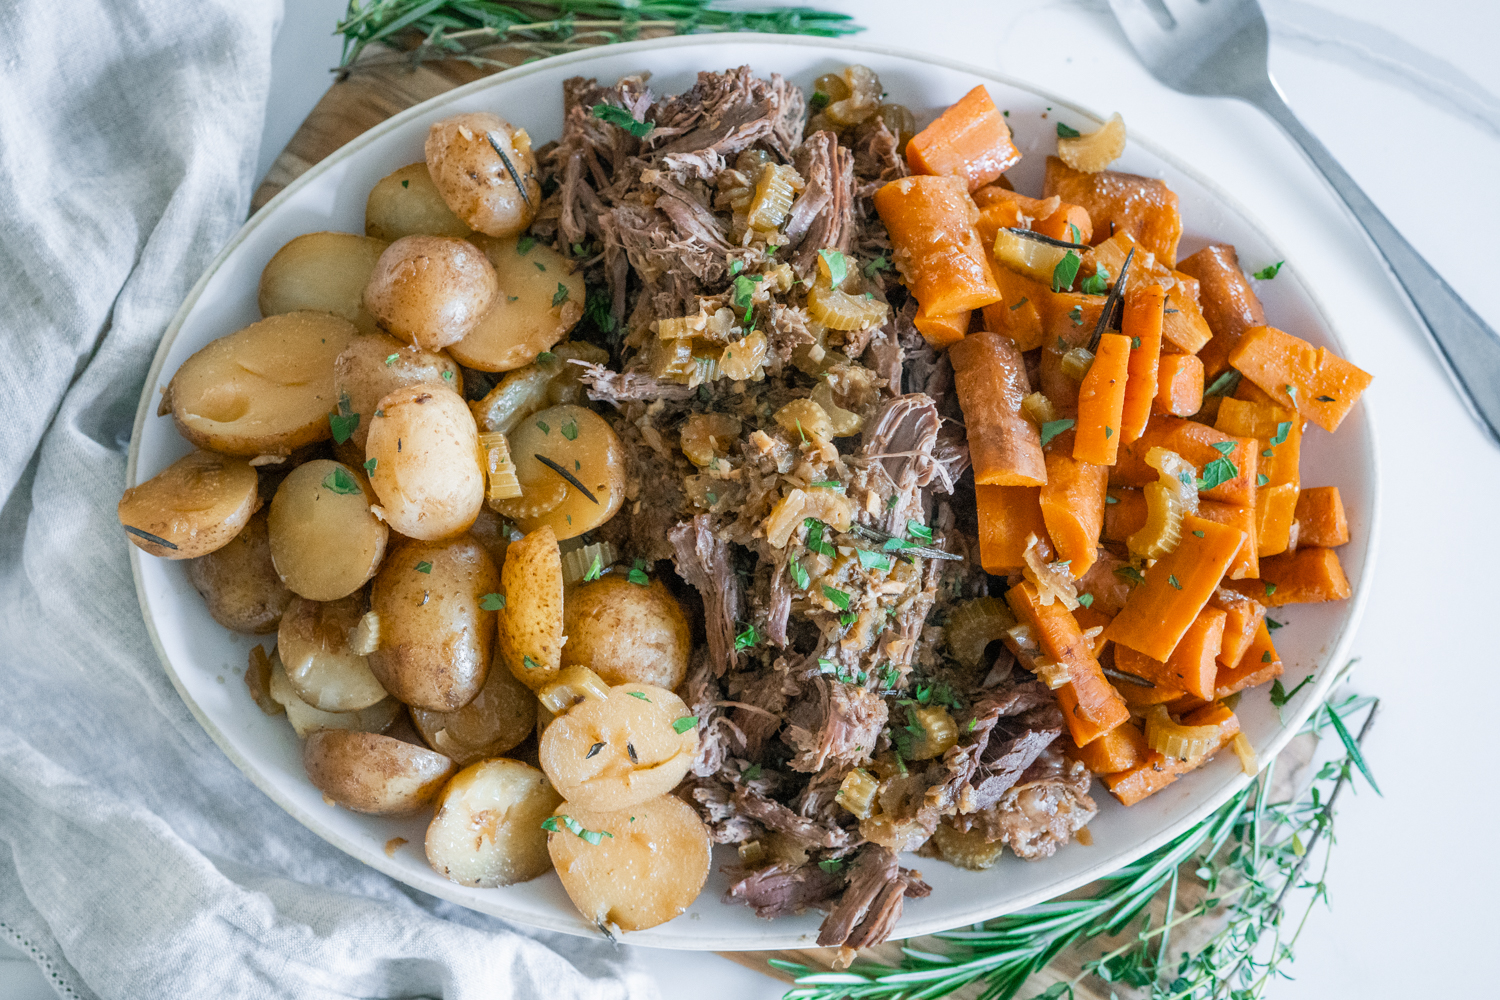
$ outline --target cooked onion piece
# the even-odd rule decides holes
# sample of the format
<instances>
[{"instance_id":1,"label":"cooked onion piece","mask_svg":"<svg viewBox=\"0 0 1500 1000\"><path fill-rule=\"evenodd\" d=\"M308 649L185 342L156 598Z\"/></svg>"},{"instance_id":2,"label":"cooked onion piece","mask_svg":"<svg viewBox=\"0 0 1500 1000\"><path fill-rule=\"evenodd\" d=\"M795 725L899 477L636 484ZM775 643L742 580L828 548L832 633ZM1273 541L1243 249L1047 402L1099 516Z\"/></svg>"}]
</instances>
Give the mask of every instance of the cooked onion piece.
<instances>
[{"instance_id":1,"label":"cooked onion piece","mask_svg":"<svg viewBox=\"0 0 1500 1000\"><path fill-rule=\"evenodd\" d=\"M361 473L332 460L318 459L299 465L280 484L270 506L268 524L272 559L282 580L294 593L314 601L332 601L353 593L373 577L385 553L389 529L369 510L376 497Z\"/></svg>"},{"instance_id":2,"label":"cooked onion piece","mask_svg":"<svg viewBox=\"0 0 1500 1000\"><path fill-rule=\"evenodd\" d=\"M252 516L244 528L226 545L207 555L188 560L185 565L189 580L204 599L212 616L220 624L235 631L251 634L263 634L274 631L293 595L281 581L272 562L265 513L263 509Z\"/></svg>"},{"instance_id":3,"label":"cooked onion piece","mask_svg":"<svg viewBox=\"0 0 1500 1000\"><path fill-rule=\"evenodd\" d=\"M338 804L357 812L380 815L402 815L418 811L436 795L456 769L452 761L433 751L384 735L344 730L322 730L309 736L303 748L303 762L312 784Z\"/></svg>"},{"instance_id":4,"label":"cooked onion piece","mask_svg":"<svg viewBox=\"0 0 1500 1000\"><path fill-rule=\"evenodd\" d=\"M411 714L414 725L428 745L464 766L486 757L498 757L523 742L536 726L537 697L515 678L505 666L492 661L484 685L473 699L461 708L446 713L413 708Z\"/></svg>"},{"instance_id":5,"label":"cooked onion piece","mask_svg":"<svg viewBox=\"0 0 1500 1000\"><path fill-rule=\"evenodd\" d=\"M552 863L547 846L547 834L541 824L563 801L540 770L518 761L494 758L466 766L445 786L425 839L426 856L434 870L450 880L466 886L489 888L531 880L551 869Z\"/></svg>"},{"instance_id":6,"label":"cooked onion piece","mask_svg":"<svg viewBox=\"0 0 1500 1000\"><path fill-rule=\"evenodd\" d=\"M566 892L583 917L595 925L633 931L655 926L682 914L697 897L707 878L710 862L710 842L707 830L692 807L672 796L662 796L618 811L594 810L567 801L557 808L546 843Z\"/></svg>"},{"instance_id":7,"label":"cooked onion piece","mask_svg":"<svg viewBox=\"0 0 1500 1000\"><path fill-rule=\"evenodd\" d=\"M256 470L245 461L201 451L185 456L152 478L124 491L116 512L131 542L144 551L168 559L194 559L226 547L245 527L258 505L258 480Z\"/></svg>"},{"instance_id":8,"label":"cooked onion piece","mask_svg":"<svg viewBox=\"0 0 1500 1000\"><path fill-rule=\"evenodd\" d=\"M426 235L465 238L472 234L471 228L457 217L442 198L431 178L426 161L405 166L381 179L370 191L366 203L365 229L368 236L389 242L409 235Z\"/></svg>"},{"instance_id":9,"label":"cooked onion piece","mask_svg":"<svg viewBox=\"0 0 1500 1000\"><path fill-rule=\"evenodd\" d=\"M1124 153L1127 139L1126 129L1121 115L1117 112L1098 129L1090 133L1058 138L1058 156L1072 169L1088 173L1096 173L1104 170Z\"/></svg>"},{"instance_id":10,"label":"cooked onion piece","mask_svg":"<svg viewBox=\"0 0 1500 1000\"><path fill-rule=\"evenodd\" d=\"M354 712L377 704L388 695L370 670L366 657L350 650L350 635L361 620L366 604L363 594L355 594L341 599L322 603L295 597L281 621L277 637L277 649L289 681L299 697L314 708L333 713Z\"/></svg>"},{"instance_id":11,"label":"cooked onion piece","mask_svg":"<svg viewBox=\"0 0 1500 1000\"><path fill-rule=\"evenodd\" d=\"M482 606L487 595L499 592L499 575L487 551L473 538L465 536L436 542L410 540L391 550L372 588L371 608L378 622L378 647L367 657L372 671L388 691L411 707L447 713L470 703L484 686L494 646L494 615Z\"/></svg>"},{"instance_id":12,"label":"cooked onion piece","mask_svg":"<svg viewBox=\"0 0 1500 1000\"><path fill-rule=\"evenodd\" d=\"M492 505L497 512L514 520L522 532L532 532L543 526L550 527L558 539L574 538L604 523L618 511L624 499L625 475L625 451L616 432L601 416L581 406L564 404L537 413L516 427L509 437L511 454L523 494L516 500L499 501ZM561 500L539 511L527 509L529 496L539 490L553 492L560 481L566 488Z\"/></svg>"},{"instance_id":13,"label":"cooked onion piece","mask_svg":"<svg viewBox=\"0 0 1500 1000\"><path fill-rule=\"evenodd\" d=\"M675 597L658 578L643 587L621 575L611 574L571 588L564 599L564 632L569 638L562 651L562 666L581 665L589 668L610 685L634 682L657 685L670 690L676 688L685 679L691 647L691 635L688 623Z\"/></svg>"},{"instance_id":14,"label":"cooked onion piece","mask_svg":"<svg viewBox=\"0 0 1500 1000\"><path fill-rule=\"evenodd\" d=\"M425 144L426 163L437 190L459 219L478 231L498 238L522 233L534 218L542 196L529 134L491 113L479 112L458 115L433 124Z\"/></svg>"},{"instance_id":15,"label":"cooked onion piece","mask_svg":"<svg viewBox=\"0 0 1500 1000\"><path fill-rule=\"evenodd\" d=\"M272 316L207 345L184 362L170 382L161 412L170 411L182 436L202 448L233 456L288 455L297 448L330 437L328 414L336 408L333 387L333 362L356 334L356 328L346 320L325 312L301 311Z\"/></svg>"},{"instance_id":16,"label":"cooked onion piece","mask_svg":"<svg viewBox=\"0 0 1500 1000\"><path fill-rule=\"evenodd\" d=\"M476 236L474 243L481 248L494 268L501 292L468 334L449 348L454 357L469 367L487 371L510 371L528 364L562 340L583 316L586 294L585 281L569 259L531 237L496 239Z\"/></svg>"},{"instance_id":17,"label":"cooked onion piece","mask_svg":"<svg viewBox=\"0 0 1500 1000\"><path fill-rule=\"evenodd\" d=\"M560 715L543 733L539 752L542 768L568 802L598 809L622 809L670 791L686 774L698 745L696 723L684 702L669 690L652 685L632 683L611 688L607 699L586 698Z\"/></svg>"},{"instance_id":18,"label":"cooked onion piece","mask_svg":"<svg viewBox=\"0 0 1500 1000\"><path fill-rule=\"evenodd\" d=\"M374 511L396 531L411 538L434 540L462 534L473 523L484 500L485 482L475 422L464 400L442 383L421 383L399 389L382 398L375 411L366 446L367 457L374 462L369 481L380 502Z\"/></svg>"},{"instance_id":19,"label":"cooked onion piece","mask_svg":"<svg viewBox=\"0 0 1500 1000\"><path fill-rule=\"evenodd\" d=\"M364 709L348 712L328 712L313 707L302 700L291 683L278 652L271 655L272 669L268 689L271 699L284 707L289 722L299 738L323 730L340 729L376 733L383 732L393 726L403 707L395 699L385 698Z\"/></svg>"},{"instance_id":20,"label":"cooked onion piece","mask_svg":"<svg viewBox=\"0 0 1500 1000\"><path fill-rule=\"evenodd\" d=\"M446 384L461 396L463 392L463 376L460 366L446 355L416 348L384 333L373 333L356 336L335 360L334 385L336 396L345 409L359 416L349 438L360 464L364 463L369 431L380 399L400 388L420 383Z\"/></svg>"},{"instance_id":21,"label":"cooked onion piece","mask_svg":"<svg viewBox=\"0 0 1500 1000\"><path fill-rule=\"evenodd\" d=\"M500 290L494 269L480 251L464 240L432 236L407 236L392 243L379 258L364 291L364 305L386 330L419 348L436 350L457 342L470 332L493 304Z\"/></svg>"},{"instance_id":22,"label":"cooked onion piece","mask_svg":"<svg viewBox=\"0 0 1500 1000\"><path fill-rule=\"evenodd\" d=\"M363 306L363 293L378 259L388 245L387 240L337 232L317 232L296 237L281 248L267 264L260 279L258 299L262 316L269 316L304 310L329 312L351 322L363 332L376 331L375 319Z\"/></svg>"},{"instance_id":23,"label":"cooked onion piece","mask_svg":"<svg viewBox=\"0 0 1500 1000\"><path fill-rule=\"evenodd\" d=\"M523 420L544 409L556 405L583 401L582 366L568 363L574 359L602 365L609 361L608 353L592 344L571 341L562 343L530 364L510 372L481 400L471 404L477 424L486 431L508 434Z\"/></svg>"}]
</instances>

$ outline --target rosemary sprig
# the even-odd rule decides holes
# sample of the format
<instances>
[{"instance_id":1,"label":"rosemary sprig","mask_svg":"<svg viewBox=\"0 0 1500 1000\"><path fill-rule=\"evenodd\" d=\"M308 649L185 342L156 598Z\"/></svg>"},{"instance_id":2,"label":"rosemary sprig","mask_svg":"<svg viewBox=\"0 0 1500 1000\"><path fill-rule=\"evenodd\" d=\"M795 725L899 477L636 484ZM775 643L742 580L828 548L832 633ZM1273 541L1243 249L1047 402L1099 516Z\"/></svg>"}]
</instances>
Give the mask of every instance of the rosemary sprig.
<instances>
[{"instance_id":1,"label":"rosemary sprig","mask_svg":"<svg viewBox=\"0 0 1500 1000\"><path fill-rule=\"evenodd\" d=\"M454 58L485 69L507 68L520 60L481 55L485 50L509 48L533 58L652 35L750 31L835 37L863 30L847 15L800 6L753 11L718 10L713 0L518 0L502 4L493 0L350 0L346 14L335 30L345 38L339 69L348 72L367 45L379 41L403 50L402 55L367 60L361 65Z\"/></svg>"},{"instance_id":2,"label":"rosemary sprig","mask_svg":"<svg viewBox=\"0 0 1500 1000\"><path fill-rule=\"evenodd\" d=\"M1308 908L1327 895L1323 874L1312 883L1303 874L1319 841L1331 841L1335 802L1356 772L1364 774L1357 751L1374 718L1375 699L1349 696L1318 711L1302 731L1347 730L1345 720L1369 706L1371 710L1357 738L1345 742L1346 755L1323 766L1307 791L1287 802L1268 801L1275 760L1253 782L1203 822L1160 849L1102 880L1103 888L1091 898L1055 901L969 928L933 935L941 952L904 947L900 967L863 963L843 972L825 972L775 959L770 964L798 978L784 1000L915 1000L947 996L972 986L983 1000L1011 1000L1031 976L1068 948L1096 938L1126 935L1119 945L1086 963L1073 980L1055 983L1032 1000L1074 997L1074 987L1088 976L1148 990L1152 1000L1252 1000L1292 961L1292 949L1308 919L1305 913L1288 939L1282 941L1284 905L1292 887L1314 889ZM1170 962L1171 934L1188 922L1222 910L1227 912L1226 926L1196 950ZM1182 865L1207 886L1206 897L1180 914L1175 913ZM1165 921L1153 928L1147 907L1166 892Z\"/></svg>"}]
</instances>

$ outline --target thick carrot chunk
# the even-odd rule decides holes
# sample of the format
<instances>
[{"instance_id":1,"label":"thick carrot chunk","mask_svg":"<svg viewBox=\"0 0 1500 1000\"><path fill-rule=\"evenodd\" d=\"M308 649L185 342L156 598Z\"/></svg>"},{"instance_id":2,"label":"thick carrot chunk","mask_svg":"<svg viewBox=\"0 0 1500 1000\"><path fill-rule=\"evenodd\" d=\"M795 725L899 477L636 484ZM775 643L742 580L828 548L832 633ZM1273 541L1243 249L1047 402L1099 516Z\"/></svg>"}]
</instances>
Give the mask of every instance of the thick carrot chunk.
<instances>
[{"instance_id":1,"label":"thick carrot chunk","mask_svg":"<svg viewBox=\"0 0 1500 1000\"><path fill-rule=\"evenodd\" d=\"M1268 626L1262 620L1249 647L1235 667L1220 667L1215 683L1215 697L1224 698L1235 692L1248 689L1270 681L1283 673L1284 667L1272 643Z\"/></svg>"},{"instance_id":2,"label":"thick carrot chunk","mask_svg":"<svg viewBox=\"0 0 1500 1000\"><path fill-rule=\"evenodd\" d=\"M1152 413L1188 418L1203 408L1204 370L1201 360L1193 354L1162 354L1159 361L1157 375L1157 392L1152 403Z\"/></svg>"},{"instance_id":3,"label":"thick carrot chunk","mask_svg":"<svg viewBox=\"0 0 1500 1000\"><path fill-rule=\"evenodd\" d=\"M1347 520L1338 487L1331 486L1303 489L1297 499L1295 510L1295 520L1298 526L1298 545L1332 547L1346 544L1350 538Z\"/></svg>"},{"instance_id":4,"label":"thick carrot chunk","mask_svg":"<svg viewBox=\"0 0 1500 1000\"><path fill-rule=\"evenodd\" d=\"M1217 429L1239 437L1253 437L1261 442L1259 473L1266 478L1264 485L1298 484L1300 480L1299 468L1303 421L1296 410L1266 403L1229 398L1221 400L1214 425Z\"/></svg>"},{"instance_id":5,"label":"thick carrot chunk","mask_svg":"<svg viewBox=\"0 0 1500 1000\"><path fill-rule=\"evenodd\" d=\"M1332 432L1337 428L1372 380L1372 376L1327 350L1273 327L1259 326L1246 330L1229 356L1230 363L1281 406L1294 408L1305 418Z\"/></svg>"},{"instance_id":6,"label":"thick carrot chunk","mask_svg":"<svg viewBox=\"0 0 1500 1000\"><path fill-rule=\"evenodd\" d=\"M1231 581L1227 585L1272 607L1298 603L1314 603L1345 599L1350 596L1351 590L1335 551L1328 548L1312 547L1265 558L1260 561L1260 580Z\"/></svg>"},{"instance_id":7,"label":"thick carrot chunk","mask_svg":"<svg viewBox=\"0 0 1500 1000\"><path fill-rule=\"evenodd\" d=\"M952 176L962 179L968 191L974 191L996 180L1007 169L1019 162L1021 155L1014 145L1009 128L984 87L979 85L947 109L929 126L910 139L905 153L913 173Z\"/></svg>"},{"instance_id":8,"label":"thick carrot chunk","mask_svg":"<svg viewBox=\"0 0 1500 1000\"><path fill-rule=\"evenodd\" d=\"M1046 163L1043 197L1059 196L1064 202L1083 206L1095 226L1095 240L1099 242L1116 233L1127 233L1166 266L1173 266L1182 229L1177 196L1159 179L1106 170L1095 173L1076 171L1054 156L1049 156Z\"/></svg>"},{"instance_id":9,"label":"thick carrot chunk","mask_svg":"<svg viewBox=\"0 0 1500 1000\"><path fill-rule=\"evenodd\" d=\"M1161 558L1145 571L1144 581L1132 591L1123 609L1104 632L1107 639L1157 660L1166 661L1212 595L1247 536L1241 530L1189 515L1183 519L1182 538L1176 549Z\"/></svg>"},{"instance_id":10,"label":"thick carrot chunk","mask_svg":"<svg viewBox=\"0 0 1500 1000\"><path fill-rule=\"evenodd\" d=\"M1201 311L1199 300L1199 281L1180 271L1172 271L1175 285L1168 293L1164 311L1163 330L1163 340L1185 354L1197 354L1211 339L1212 333Z\"/></svg>"},{"instance_id":11,"label":"thick carrot chunk","mask_svg":"<svg viewBox=\"0 0 1500 1000\"><path fill-rule=\"evenodd\" d=\"M1065 751L1068 756L1083 763L1091 773L1098 775L1117 773L1143 764L1151 753L1141 729L1127 721L1084 747L1068 747Z\"/></svg>"},{"instance_id":12,"label":"thick carrot chunk","mask_svg":"<svg viewBox=\"0 0 1500 1000\"><path fill-rule=\"evenodd\" d=\"M941 316L977 309L1000 300L1001 294L992 276L987 253L974 227L978 213L962 182L951 177L913 176L893 181L880 188L873 197L876 210L887 228L895 254L906 262L903 272L913 295L929 316Z\"/></svg>"},{"instance_id":13,"label":"thick carrot chunk","mask_svg":"<svg viewBox=\"0 0 1500 1000\"><path fill-rule=\"evenodd\" d=\"M969 329L973 310L966 310L946 315L932 316L920 307L913 319L913 324L922 335L928 344L936 349L941 350L964 338Z\"/></svg>"},{"instance_id":14,"label":"thick carrot chunk","mask_svg":"<svg viewBox=\"0 0 1500 1000\"><path fill-rule=\"evenodd\" d=\"M1140 489L1127 487L1110 487L1107 494L1103 537L1106 541L1127 542L1130 536L1144 527L1148 519L1148 508L1144 495Z\"/></svg>"},{"instance_id":15,"label":"thick carrot chunk","mask_svg":"<svg viewBox=\"0 0 1500 1000\"><path fill-rule=\"evenodd\" d=\"M1299 494L1296 484L1285 483L1256 489L1257 554L1261 558L1285 552L1290 543L1290 532L1294 519Z\"/></svg>"},{"instance_id":16,"label":"thick carrot chunk","mask_svg":"<svg viewBox=\"0 0 1500 1000\"><path fill-rule=\"evenodd\" d=\"M1234 668L1249 649L1265 619L1266 609L1260 602L1236 591L1220 587L1209 601L1209 606L1225 611L1226 621L1221 647L1216 658L1222 668Z\"/></svg>"},{"instance_id":17,"label":"thick carrot chunk","mask_svg":"<svg viewBox=\"0 0 1500 1000\"><path fill-rule=\"evenodd\" d=\"M1058 601L1043 606L1034 587L1028 582L1023 582L1007 591L1006 598L1018 618L1032 626L1045 656L1066 668L1070 680L1055 691L1057 702L1064 715L1075 744L1082 748L1128 719L1129 711L1120 696L1105 678L1088 642L1084 640L1075 617Z\"/></svg>"},{"instance_id":18,"label":"thick carrot chunk","mask_svg":"<svg viewBox=\"0 0 1500 1000\"><path fill-rule=\"evenodd\" d=\"M1047 541L1047 533L1039 501L1040 487L978 485L975 490L979 530L980 562L986 572L999 576L1019 571L1025 564L1023 557L1029 536L1034 534L1043 541Z\"/></svg>"},{"instance_id":19,"label":"thick carrot chunk","mask_svg":"<svg viewBox=\"0 0 1500 1000\"><path fill-rule=\"evenodd\" d=\"M1212 464L1217 472L1227 473L1232 465L1235 475L1200 492L1203 499L1243 505L1253 504L1258 454L1255 439L1234 437L1199 422L1166 416L1154 416L1138 441L1121 446L1110 480L1112 485L1143 486L1158 479L1158 471L1146 464L1145 458L1152 447L1159 446L1174 452L1193 464L1202 477ZM1216 464L1221 458L1227 460L1228 465Z\"/></svg>"},{"instance_id":20,"label":"thick carrot chunk","mask_svg":"<svg viewBox=\"0 0 1500 1000\"><path fill-rule=\"evenodd\" d=\"M1131 340L1128 336L1107 333L1101 336L1095 357L1079 388L1077 425L1073 454L1078 460L1108 467L1115 463L1122 436L1122 413L1124 405Z\"/></svg>"},{"instance_id":21,"label":"thick carrot chunk","mask_svg":"<svg viewBox=\"0 0 1500 1000\"><path fill-rule=\"evenodd\" d=\"M976 483L983 485L1039 486L1047 482L1048 475L1037 426L1022 414L1021 403L1030 390L1023 357L1011 338L984 330L955 342L949 351L957 393L967 429L967 438Z\"/></svg>"},{"instance_id":22,"label":"thick carrot chunk","mask_svg":"<svg viewBox=\"0 0 1500 1000\"><path fill-rule=\"evenodd\" d=\"M1044 334L1042 312L1043 292L1051 293L1045 286L1007 268L993 267L994 279L1003 296L1000 301L984 306L982 311L983 329L1011 337L1019 350L1026 352L1042 345Z\"/></svg>"},{"instance_id":23,"label":"thick carrot chunk","mask_svg":"<svg viewBox=\"0 0 1500 1000\"><path fill-rule=\"evenodd\" d=\"M1134 289L1126 294L1121 333L1130 340L1126 387L1121 419L1121 439L1127 443L1138 439L1146 426L1157 392L1157 374L1163 335L1163 310L1166 296L1160 285L1151 284Z\"/></svg>"},{"instance_id":24,"label":"thick carrot chunk","mask_svg":"<svg viewBox=\"0 0 1500 1000\"><path fill-rule=\"evenodd\" d=\"M1116 646L1115 665L1119 670L1151 681L1158 686L1175 688L1205 699L1212 698L1218 667L1216 661L1224 636L1227 612L1207 606L1198 615L1165 663L1123 646Z\"/></svg>"},{"instance_id":25,"label":"thick carrot chunk","mask_svg":"<svg viewBox=\"0 0 1500 1000\"><path fill-rule=\"evenodd\" d=\"M1077 579L1087 572L1095 560L1105 515L1108 468L1079 460L1071 456L1069 432L1053 440L1046 450L1046 483L1041 487L1040 502L1044 522L1059 559L1068 560L1070 573Z\"/></svg>"},{"instance_id":26,"label":"thick carrot chunk","mask_svg":"<svg viewBox=\"0 0 1500 1000\"><path fill-rule=\"evenodd\" d=\"M1212 340L1199 351L1208 379L1216 378L1228 365L1228 356L1246 330L1265 323L1264 310L1239 265L1234 247L1226 244L1213 244L1184 259L1176 268L1198 280L1200 310L1213 334Z\"/></svg>"},{"instance_id":27,"label":"thick carrot chunk","mask_svg":"<svg viewBox=\"0 0 1500 1000\"><path fill-rule=\"evenodd\" d=\"M1253 504L1224 504L1212 501L1202 501L1199 505L1199 517L1237 528L1246 533L1246 541L1228 568L1227 575L1230 579L1258 578L1259 574L1256 511Z\"/></svg>"}]
</instances>

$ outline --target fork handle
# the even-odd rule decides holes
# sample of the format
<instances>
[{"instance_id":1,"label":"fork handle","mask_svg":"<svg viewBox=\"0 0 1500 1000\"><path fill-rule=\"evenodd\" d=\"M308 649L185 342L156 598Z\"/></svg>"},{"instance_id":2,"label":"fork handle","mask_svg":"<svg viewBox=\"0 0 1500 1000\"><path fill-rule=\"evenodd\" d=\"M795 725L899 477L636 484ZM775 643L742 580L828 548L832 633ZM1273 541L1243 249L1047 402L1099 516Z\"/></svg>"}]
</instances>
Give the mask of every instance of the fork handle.
<instances>
[{"instance_id":1,"label":"fork handle","mask_svg":"<svg viewBox=\"0 0 1500 1000\"><path fill-rule=\"evenodd\" d=\"M1470 412L1496 444L1500 444L1500 338L1405 239L1324 146L1297 118L1284 100L1275 84L1268 79L1265 86L1242 96L1264 111L1299 145L1364 228L1415 307L1432 344Z\"/></svg>"}]
</instances>

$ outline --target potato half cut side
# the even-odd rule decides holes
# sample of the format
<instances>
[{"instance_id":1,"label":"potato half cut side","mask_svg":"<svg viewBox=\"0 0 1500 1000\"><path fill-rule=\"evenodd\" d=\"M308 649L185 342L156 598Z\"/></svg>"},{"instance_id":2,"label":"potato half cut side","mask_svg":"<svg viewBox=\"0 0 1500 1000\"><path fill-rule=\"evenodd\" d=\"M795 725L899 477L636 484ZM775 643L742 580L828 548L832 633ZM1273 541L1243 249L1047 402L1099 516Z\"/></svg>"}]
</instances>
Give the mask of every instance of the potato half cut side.
<instances>
[{"instance_id":1,"label":"potato half cut side","mask_svg":"<svg viewBox=\"0 0 1500 1000\"><path fill-rule=\"evenodd\" d=\"M376 498L362 471L331 460L317 459L298 466L282 481L270 505L268 525L273 562L284 584L298 595L316 601L332 601L353 594L375 575L386 550L389 528L369 510Z\"/></svg>"},{"instance_id":2,"label":"potato half cut side","mask_svg":"<svg viewBox=\"0 0 1500 1000\"><path fill-rule=\"evenodd\" d=\"M388 245L386 240L339 232L315 232L296 237L283 246L266 265L259 284L258 303L262 316L269 316L304 310L328 312L347 320L366 333L377 330L375 320L363 306L363 293L379 257Z\"/></svg>"},{"instance_id":3,"label":"potato half cut side","mask_svg":"<svg viewBox=\"0 0 1500 1000\"><path fill-rule=\"evenodd\" d=\"M498 649L500 658L519 681L536 691L554 680L559 670L563 636L563 579L560 553L555 535L550 528L541 528L508 545L502 576L502 595L505 601L498 614Z\"/></svg>"},{"instance_id":4,"label":"potato half cut side","mask_svg":"<svg viewBox=\"0 0 1500 1000\"><path fill-rule=\"evenodd\" d=\"M546 841L548 835L541 825L562 800L541 771L522 762L506 759L489 759L466 766L445 786L425 839L426 856L434 870L450 880L466 886L489 888L531 880L551 869L552 864Z\"/></svg>"},{"instance_id":5,"label":"potato half cut side","mask_svg":"<svg viewBox=\"0 0 1500 1000\"><path fill-rule=\"evenodd\" d=\"M374 512L399 533L415 539L434 540L463 534L476 519L485 497L485 477L475 420L462 398L445 384L428 382L401 387L381 399L374 412L365 449L371 484L380 502Z\"/></svg>"},{"instance_id":6,"label":"potato half cut side","mask_svg":"<svg viewBox=\"0 0 1500 1000\"><path fill-rule=\"evenodd\" d=\"M258 506L258 476L250 463L201 450L185 456L152 478L125 491L117 507L119 521L133 544L150 554L174 560L199 558L228 545L245 527Z\"/></svg>"},{"instance_id":7,"label":"potato half cut side","mask_svg":"<svg viewBox=\"0 0 1500 1000\"><path fill-rule=\"evenodd\" d=\"M483 687L469 703L454 711L440 712L415 708L411 710L413 724L428 745L452 758L462 767L481 759L499 756L523 742L535 728L537 704L536 696L516 679L503 664L492 663Z\"/></svg>"},{"instance_id":8,"label":"potato half cut side","mask_svg":"<svg viewBox=\"0 0 1500 1000\"><path fill-rule=\"evenodd\" d=\"M356 712L376 704L388 695L370 670L366 657L350 650L349 637L363 616L367 603L363 592L322 604L299 597L294 599L283 616L277 636L277 649L289 681L299 697L313 707L331 713Z\"/></svg>"},{"instance_id":9,"label":"potato half cut side","mask_svg":"<svg viewBox=\"0 0 1500 1000\"><path fill-rule=\"evenodd\" d=\"M303 748L303 762L312 784L338 804L357 812L379 815L403 815L418 811L433 798L456 769L452 761L436 752L384 735L346 730L322 730L309 736Z\"/></svg>"},{"instance_id":10,"label":"potato half cut side","mask_svg":"<svg viewBox=\"0 0 1500 1000\"><path fill-rule=\"evenodd\" d=\"M568 801L595 809L623 809L671 791L686 774L698 749L696 722L682 700L668 690L649 685L629 684L610 689L607 699L585 698L561 714L541 735L539 756L544 771Z\"/></svg>"}]
</instances>

